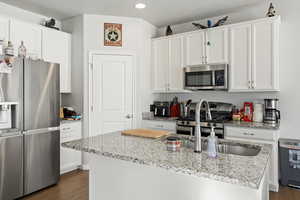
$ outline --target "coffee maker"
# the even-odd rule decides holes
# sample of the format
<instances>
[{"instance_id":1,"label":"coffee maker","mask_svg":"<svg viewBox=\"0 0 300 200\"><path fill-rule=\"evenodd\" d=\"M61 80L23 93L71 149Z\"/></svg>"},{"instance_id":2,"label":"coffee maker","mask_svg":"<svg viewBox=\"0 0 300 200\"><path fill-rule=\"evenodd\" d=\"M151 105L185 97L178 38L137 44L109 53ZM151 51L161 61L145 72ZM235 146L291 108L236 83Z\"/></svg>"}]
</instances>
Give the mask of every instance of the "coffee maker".
<instances>
[{"instance_id":1,"label":"coffee maker","mask_svg":"<svg viewBox=\"0 0 300 200\"><path fill-rule=\"evenodd\" d=\"M264 123L272 124L276 124L279 123L280 117L280 112L278 108L278 105L279 99L264 99Z\"/></svg>"}]
</instances>

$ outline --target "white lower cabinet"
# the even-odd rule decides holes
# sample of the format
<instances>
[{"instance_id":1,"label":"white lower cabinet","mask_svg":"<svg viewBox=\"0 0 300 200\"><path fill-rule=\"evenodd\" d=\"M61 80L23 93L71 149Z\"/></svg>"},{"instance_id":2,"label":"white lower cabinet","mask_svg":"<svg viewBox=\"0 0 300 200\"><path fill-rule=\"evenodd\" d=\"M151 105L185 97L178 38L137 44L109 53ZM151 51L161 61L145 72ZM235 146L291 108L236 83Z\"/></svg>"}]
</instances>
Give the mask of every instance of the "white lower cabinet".
<instances>
[{"instance_id":1,"label":"white lower cabinet","mask_svg":"<svg viewBox=\"0 0 300 200\"><path fill-rule=\"evenodd\" d=\"M279 178L278 159L278 146L279 130L275 130L259 129L253 128L235 127L231 127L225 126L225 139L236 140L244 141L248 142L261 143L268 144L272 145L272 152L270 161L269 180L270 190L273 191L278 192L279 186L279 181L278 183Z\"/></svg>"},{"instance_id":2,"label":"white lower cabinet","mask_svg":"<svg viewBox=\"0 0 300 200\"><path fill-rule=\"evenodd\" d=\"M149 129L164 130L170 131L175 133L176 131L176 122L174 121L163 121L147 120L143 120L142 123L142 127L145 128Z\"/></svg>"},{"instance_id":3,"label":"white lower cabinet","mask_svg":"<svg viewBox=\"0 0 300 200\"><path fill-rule=\"evenodd\" d=\"M71 149L65 148L61 146L60 151L60 173L63 174L79 168L82 164L82 155L80 151L76 151ZM64 123L60 125L61 130L60 134L61 144L65 142L68 142L73 140L77 140L82 138L81 129L81 121L71 122Z\"/></svg>"}]
</instances>

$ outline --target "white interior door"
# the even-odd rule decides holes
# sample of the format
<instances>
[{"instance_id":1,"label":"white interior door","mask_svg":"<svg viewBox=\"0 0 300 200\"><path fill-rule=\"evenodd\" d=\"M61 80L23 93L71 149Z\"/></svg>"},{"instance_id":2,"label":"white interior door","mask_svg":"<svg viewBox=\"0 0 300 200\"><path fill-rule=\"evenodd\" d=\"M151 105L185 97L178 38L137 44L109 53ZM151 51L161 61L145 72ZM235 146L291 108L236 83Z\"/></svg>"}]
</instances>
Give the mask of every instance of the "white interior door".
<instances>
[{"instance_id":1,"label":"white interior door","mask_svg":"<svg viewBox=\"0 0 300 200\"><path fill-rule=\"evenodd\" d=\"M91 104L92 108L91 115L91 135L97 135L132 128L133 122L133 85L133 56L111 55L93 55L93 60L92 58L93 66L91 72Z\"/></svg>"}]
</instances>

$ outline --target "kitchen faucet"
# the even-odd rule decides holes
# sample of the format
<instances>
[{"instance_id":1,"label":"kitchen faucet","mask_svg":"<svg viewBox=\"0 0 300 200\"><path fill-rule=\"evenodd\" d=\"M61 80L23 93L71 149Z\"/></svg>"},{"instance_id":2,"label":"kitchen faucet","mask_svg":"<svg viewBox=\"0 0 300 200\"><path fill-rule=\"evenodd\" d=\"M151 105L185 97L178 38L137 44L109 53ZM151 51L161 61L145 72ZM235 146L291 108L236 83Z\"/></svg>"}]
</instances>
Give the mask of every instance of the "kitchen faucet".
<instances>
[{"instance_id":1,"label":"kitchen faucet","mask_svg":"<svg viewBox=\"0 0 300 200\"><path fill-rule=\"evenodd\" d=\"M206 120L212 120L212 118L210 110L208 101L201 99L200 102L197 103L195 113L196 122L195 133L195 143L194 152L199 153L203 152L202 151L201 136L201 118L200 120L201 112L201 108L203 104L205 104L206 114Z\"/></svg>"}]
</instances>

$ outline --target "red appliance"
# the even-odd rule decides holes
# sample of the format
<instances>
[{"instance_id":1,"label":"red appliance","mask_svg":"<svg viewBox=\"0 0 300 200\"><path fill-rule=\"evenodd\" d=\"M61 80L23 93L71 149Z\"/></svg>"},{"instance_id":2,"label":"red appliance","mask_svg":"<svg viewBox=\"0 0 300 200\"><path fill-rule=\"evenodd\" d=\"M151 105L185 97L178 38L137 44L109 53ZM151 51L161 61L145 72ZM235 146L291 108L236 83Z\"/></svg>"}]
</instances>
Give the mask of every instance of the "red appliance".
<instances>
[{"instance_id":1,"label":"red appliance","mask_svg":"<svg viewBox=\"0 0 300 200\"><path fill-rule=\"evenodd\" d=\"M250 122L254 121L253 120L253 103L251 102L244 102L244 106L243 110L244 112L243 121Z\"/></svg>"}]
</instances>

